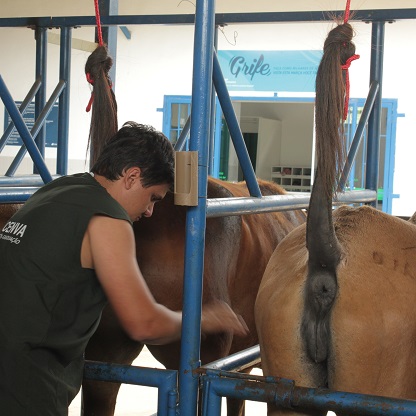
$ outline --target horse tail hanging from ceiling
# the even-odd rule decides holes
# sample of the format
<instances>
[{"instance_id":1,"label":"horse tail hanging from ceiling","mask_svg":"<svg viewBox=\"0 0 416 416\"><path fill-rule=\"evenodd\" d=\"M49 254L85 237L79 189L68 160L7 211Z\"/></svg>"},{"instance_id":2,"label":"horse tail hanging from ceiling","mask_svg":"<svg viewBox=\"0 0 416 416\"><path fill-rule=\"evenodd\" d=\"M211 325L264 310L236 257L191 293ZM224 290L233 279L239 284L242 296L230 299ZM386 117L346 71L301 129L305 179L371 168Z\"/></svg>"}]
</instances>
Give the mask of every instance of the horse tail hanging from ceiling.
<instances>
[{"instance_id":1,"label":"horse tail hanging from ceiling","mask_svg":"<svg viewBox=\"0 0 416 416\"><path fill-rule=\"evenodd\" d=\"M113 61L111 57L108 53L107 47L104 43L102 37L99 11L98 6L98 0L94 0L97 25L98 45L97 47L88 58L85 66L85 70L87 81L92 85L92 91L90 100L86 109L87 113L92 108L91 120L88 145L91 150L91 156L90 165L92 166L103 147L108 141L118 131L117 110L117 104L112 87L112 81L109 74Z\"/></svg>"},{"instance_id":2,"label":"horse tail hanging from ceiling","mask_svg":"<svg viewBox=\"0 0 416 416\"><path fill-rule=\"evenodd\" d=\"M324 45L323 56L318 69L316 79L316 100L315 104L316 120L315 124L316 142L317 168L308 211L306 242L309 255L308 260L308 272L305 293L305 303L302 322L302 335L306 345L308 354L314 362L322 362L327 359L330 333L329 326L331 310L337 294L337 267L340 262L342 253L335 232L332 219L332 197L334 190L338 190L338 180L344 156L343 136L343 124L348 106L349 83L348 78L348 67L353 60L358 58L352 40L354 33L347 16L343 22L330 31Z\"/></svg>"}]
</instances>

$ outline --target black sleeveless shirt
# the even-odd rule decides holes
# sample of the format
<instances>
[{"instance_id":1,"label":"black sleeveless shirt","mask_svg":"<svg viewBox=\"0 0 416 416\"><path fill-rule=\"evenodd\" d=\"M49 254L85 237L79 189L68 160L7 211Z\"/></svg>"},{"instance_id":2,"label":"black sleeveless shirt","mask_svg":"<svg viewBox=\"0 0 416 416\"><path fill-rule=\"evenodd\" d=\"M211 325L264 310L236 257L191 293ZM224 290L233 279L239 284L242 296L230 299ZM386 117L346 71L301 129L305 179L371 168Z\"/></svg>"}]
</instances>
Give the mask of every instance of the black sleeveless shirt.
<instances>
[{"instance_id":1,"label":"black sleeveless shirt","mask_svg":"<svg viewBox=\"0 0 416 416\"><path fill-rule=\"evenodd\" d=\"M93 269L82 268L80 256L82 243L90 218L98 214L131 222L127 213L90 174L84 173L60 178L44 186L34 194L0 231L0 410L11 415L66 415L68 406L77 393L81 385L83 368L83 354L88 341L98 326L102 309L106 302L106 298Z\"/></svg>"}]
</instances>

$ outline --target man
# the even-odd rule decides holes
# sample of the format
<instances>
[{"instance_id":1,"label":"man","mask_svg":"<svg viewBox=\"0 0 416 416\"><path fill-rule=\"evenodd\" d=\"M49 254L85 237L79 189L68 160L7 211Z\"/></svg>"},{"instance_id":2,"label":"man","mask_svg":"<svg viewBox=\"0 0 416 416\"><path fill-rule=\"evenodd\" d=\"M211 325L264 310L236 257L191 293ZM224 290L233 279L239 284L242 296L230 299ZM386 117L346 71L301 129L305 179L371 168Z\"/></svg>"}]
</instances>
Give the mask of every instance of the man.
<instances>
[{"instance_id":1,"label":"man","mask_svg":"<svg viewBox=\"0 0 416 416\"><path fill-rule=\"evenodd\" d=\"M124 125L103 150L89 173L78 174L57 179L38 190L3 228L0 234L0 317L0 410L6 415L20 416L41 415L67 415L68 406L80 388L83 371L83 354L87 343L97 327L103 306L109 301L127 334L135 340L150 343L167 343L179 338L181 329L181 312L172 311L155 302L141 274L135 255L135 241L131 223L152 214L155 203L162 200L172 186L174 175L173 148L165 136L148 127L129 122ZM201 323L203 332L232 331L243 336L247 330L227 305L220 303L204 309Z\"/></svg>"}]
</instances>

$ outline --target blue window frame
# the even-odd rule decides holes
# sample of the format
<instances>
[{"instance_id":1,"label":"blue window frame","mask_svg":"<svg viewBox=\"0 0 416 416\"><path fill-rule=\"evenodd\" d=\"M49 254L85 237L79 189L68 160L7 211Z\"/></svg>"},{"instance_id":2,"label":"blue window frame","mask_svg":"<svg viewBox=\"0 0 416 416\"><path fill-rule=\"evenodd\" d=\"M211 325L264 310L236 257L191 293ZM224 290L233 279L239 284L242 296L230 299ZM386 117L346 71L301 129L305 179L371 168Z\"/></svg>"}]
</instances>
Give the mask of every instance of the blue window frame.
<instances>
[{"instance_id":1,"label":"blue window frame","mask_svg":"<svg viewBox=\"0 0 416 416\"><path fill-rule=\"evenodd\" d=\"M395 157L396 129L398 115L397 110L397 99L382 99L382 117L380 141L380 156L378 192L379 208L388 213L392 212L392 199L400 196L393 194L393 180ZM191 112L191 96L165 96L163 111L163 133L175 144ZM212 176L227 180L229 132L223 118L221 108L217 100L216 107L214 144L214 152L209 172ZM364 187L365 179L365 168L367 133L367 129L364 129L363 138L355 161L353 165L346 185L348 189L359 189ZM346 127L347 143L348 149L356 130L365 100L350 98L350 108ZM237 101L263 101L277 102L283 100L278 98L232 97ZM310 102L314 99L310 97L285 98L284 101L299 102ZM183 149L189 150L188 142Z\"/></svg>"},{"instance_id":2,"label":"blue window frame","mask_svg":"<svg viewBox=\"0 0 416 416\"><path fill-rule=\"evenodd\" d=\"M164 96L163 119L163 124L162 131L169 139L173 145L175 145L186 122L190 114L191 108L191 96ZM186 143L184 150L188 150L188 143Z\"/></svg>"}]
</instances>

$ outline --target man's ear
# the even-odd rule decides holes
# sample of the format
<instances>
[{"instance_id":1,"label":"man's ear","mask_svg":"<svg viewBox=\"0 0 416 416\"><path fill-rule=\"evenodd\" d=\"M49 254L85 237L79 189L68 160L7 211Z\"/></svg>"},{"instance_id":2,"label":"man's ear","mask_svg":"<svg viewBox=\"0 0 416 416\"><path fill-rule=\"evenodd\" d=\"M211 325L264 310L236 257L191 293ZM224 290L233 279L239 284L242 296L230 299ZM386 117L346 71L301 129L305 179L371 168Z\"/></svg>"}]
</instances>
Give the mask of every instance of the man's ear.
<instances>
[{"instance_id":1,"label":"man's ear","mask_svg":"<svg viewBox=\"0 0 416 416\"><path fill-rule=\"evenodd\" d=\"M124 172L124 176L123 176L126 189L130 189L137 181L140 181L141 177L141 169L138 167L133 167L126 169Z\"/></svg>"}]
</instances>

